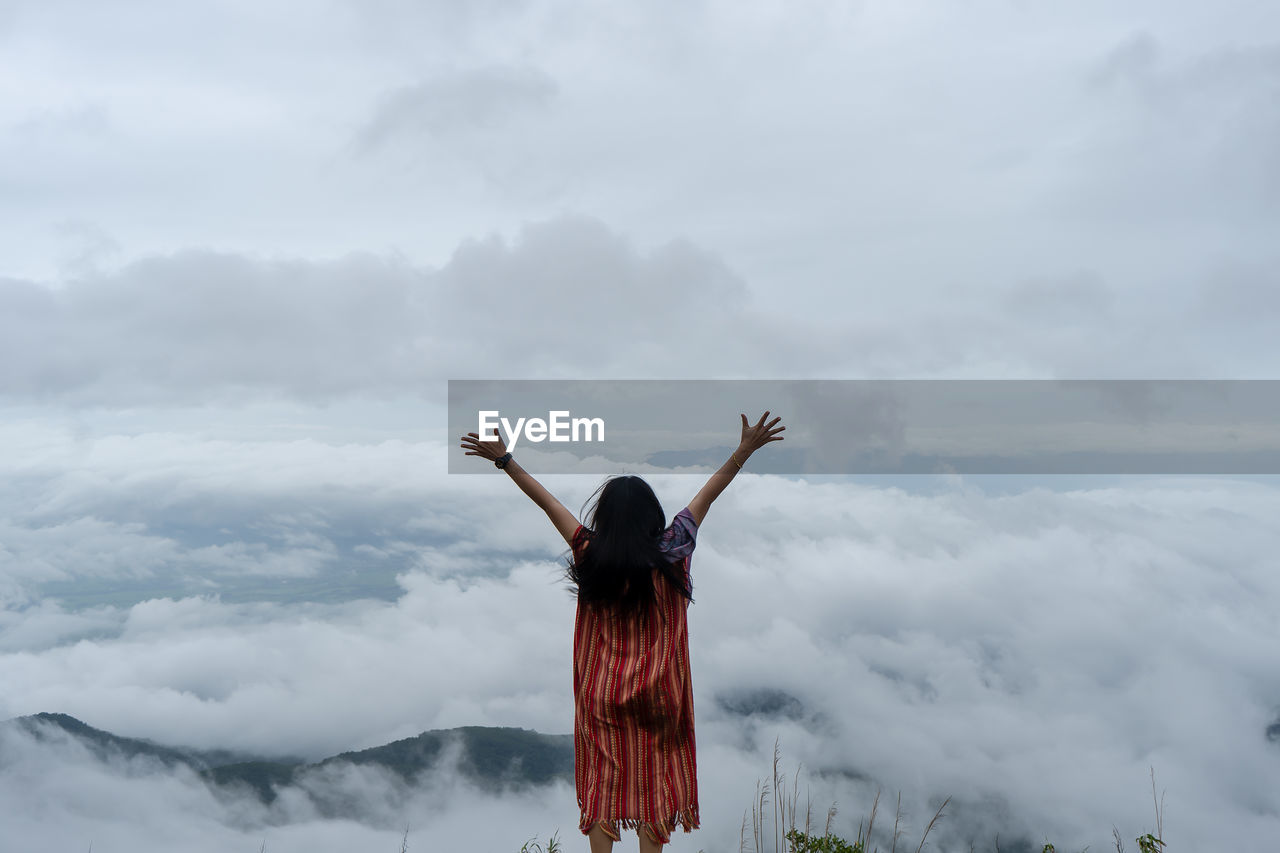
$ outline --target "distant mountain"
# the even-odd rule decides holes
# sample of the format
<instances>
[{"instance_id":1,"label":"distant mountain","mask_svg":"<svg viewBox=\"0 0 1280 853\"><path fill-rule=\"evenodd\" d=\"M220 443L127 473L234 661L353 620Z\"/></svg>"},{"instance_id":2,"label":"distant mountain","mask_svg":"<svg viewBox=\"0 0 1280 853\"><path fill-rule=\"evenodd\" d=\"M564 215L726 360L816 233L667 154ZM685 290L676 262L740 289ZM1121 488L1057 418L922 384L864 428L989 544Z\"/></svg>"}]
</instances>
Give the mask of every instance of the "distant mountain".
<instances>
[{"instance_id":1,"label":"distant mountain","mask_svg":"<svg viewBox=\"0 0 1280 853\"><path fill-rule=\"evenodd\" d=\"M757 715L769 719L784 719L799 721L805 718L808 713L802 701L797 697L785 691L774 688L756 688L752 689L739 689L721 692L716 697L716 704L723 710L737 717L749 717Z\"/></svg>"},{"instance_id":2,"label":"distant mountain","mask_svg":"<svg viewBox=\"0 0 1280 853\"><path fill-rule=\"evenodd\" d=\"M55 713L41 713L0 722L0 728L18 728L42 743L70 735L100 761L117 759L151 761L164 768L187 766L216 788L247 787L265 804L274 801L281 789L293 785L300 775L310 770L336 764L373 765L384 769L409 782L432 767L449 745L456 744L459 751L457 768L463 777L485 790L543 785L558 780L573 781L573 743L571 735L547 735L524 729L474 726L423 732L415 737L364 750L344 753L311 763L298 759L278 759L226 751L205 751L158 744L148 740L123 737L90 726L73 717ZM0 768L5 758L0 752Z\"/></svg>"},{"instance_id":3,"label":"distant mountain","mask_svg":"<svg viewBox=\"0 0 1280 853\"><path fill-rule=\"evenodd\" d=\"M140 758L153 760L166 767L184 765L198 771L238 762L252 760L253 756L224 750L205 751L187 748L170 747L147 740L123 737L92 727L69 715L56 713L40 713L33 715L14 718L0 723L0 728L17 727L38 741L49 741L61 732L74 738L99 760L114 758L134 759Z\"/></svg>"}]
</instances>

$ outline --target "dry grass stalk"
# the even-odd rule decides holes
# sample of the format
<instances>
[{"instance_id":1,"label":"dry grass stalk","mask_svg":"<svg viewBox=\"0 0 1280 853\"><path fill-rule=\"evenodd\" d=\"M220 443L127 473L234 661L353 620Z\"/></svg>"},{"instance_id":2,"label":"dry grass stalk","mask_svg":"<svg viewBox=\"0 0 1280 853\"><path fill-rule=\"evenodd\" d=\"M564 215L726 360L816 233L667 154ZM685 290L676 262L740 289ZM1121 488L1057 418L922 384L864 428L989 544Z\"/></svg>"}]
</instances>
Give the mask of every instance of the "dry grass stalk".
<instances>
[{"instance_id":1,"label":"dry grass stalk","mask_svg":"<svg viewBox=\"0 0 1280 853\"><path fill-rule=\"evenodd\" d=\"M943 802L927 826L917 849L917 853L921 853L926 840L930 832L936 823L941 817L943 811L951 798L949 795Z\"/></svg>"}]
</instances>

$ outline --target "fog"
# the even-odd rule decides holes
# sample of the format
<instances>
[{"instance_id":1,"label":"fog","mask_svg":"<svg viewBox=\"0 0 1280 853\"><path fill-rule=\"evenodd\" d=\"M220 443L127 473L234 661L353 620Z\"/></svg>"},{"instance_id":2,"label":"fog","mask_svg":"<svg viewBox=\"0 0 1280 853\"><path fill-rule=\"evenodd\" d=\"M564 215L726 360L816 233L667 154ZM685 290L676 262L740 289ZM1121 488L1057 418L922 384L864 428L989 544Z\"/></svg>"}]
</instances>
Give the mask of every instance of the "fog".
<instances>
[{"instance_id":1,"label":"fog","mask_svg":"<svg viewBox=\"0 0 1280 853\"><path fill-rule=\"evenodd\" d=\"M15 0L0 9L0 719L56 711L124 737L313 759L465 724L570 731L572 598L563 584L564 544L540 513L492 466L446 474L448 379L1265 379L1276 375L1280 123L1275 122L1278 10L1269 4L921 2L410 3L399 0L254 5ZM1266 732L1280 717L1278 483L1255 477L787 478L760 475L749 462L699 531L690 624L703 828L671 849L731 852L778 742L783 770L851 837L881 788L879 827L900 790L912 844L944 796L954 797L930 842L942 850L994 850L994 837L1096 851L1155 828L1152 769L1171 851L1256 849L1280 830L1280 746ZM439 848L514 851L535 835L584 849L568 786L495 793L471 789L449 761L412 784L349 768L307 778L303 789L352 803L360 821L325 819L295 790L268 807L178 771L94 758L72 742L34 742L7 728L0 746L0 850L383 850ZM702 479L645 470L670 517L691 499ZM564 472L544 482L575 513L602 478ZM723 444L734 442L739 412L725 412Z\"/></svg>"},{"instance_id":2,"label":"fog","mask_svg":"<svg viewBox=\"0 0 1280 853\"><path fill-rule=\"evenodd\" d=\"M1273 666L1280 585L1275 570L1277 492L1267 485L1212 478L1137 478L1125 487L988 494L956 477L915 492L855 483L813 483L744 473L709 514L699 535L690 621L705 829L672 849L732 849L757 778L768 775L773 741L781 737L784 772L803 762L820 810L838 799L843 830L854 831L876 788L902 792L913 819L953 794L953 823L971 833L1021 831L1066 845L1104 844L1114 823L1132 836L1152 822L1150 767L1168 793L1166 832L1189 846L1247 844L1277 818L1270 797L1280 774L1265 728L1280 715L1280 679ZM117 734L197 747L236 749L314 759L455 725L506 725L564 734L573 720L569 669L572 611L554 529L502 479L462 477L467 486L450 505L399 506L403 516L435 519L440 542L398 574L395 596L328 602L225 601L210 594L71 610L29 594L5 611L2 716L59 710ZM317 819L302 813L256 814L249 805L219 802L191 780L94 765L63 749L68 796L18 783L35 752L8 764L6 808L39 839L35 815L65 808L58 830L107 838L158 839L209 822L217 837L253 843L271 823L270 847L306 844ZM491 800L442 788L368 796L400 807L370 808L368 827L344 829L390 848L404 824L461 833L481 807L502 815L492 849L515 849L532 835L575 831L572 793L567 788ZM114 774L132 777L111 795L137 804L128 826L93 832L103 808L90 793ZM327 529L346 526L331 505L290 539L328 553ZM652 476L669 515L690 499L696 477ZM447 493L441 448L425 447L424 492ZM308 465L312 477L332 476L362 454L347 446ZM230 501L194 470L173 474L212 508ZM364 467L366 479L386 478L387 491L365 484L389 506L416 502L416 496L385 497L404 472ZM64 525L53 549L94 549L98 533ZM506 531L472 562L481 517L500 518ZM795 702L743 717L743 702L777 690ZM335 781L359 793L385 782L353 777ZM170 561L195 553L170 535ZM390 553L392 544L370 533L366 547ZM198 467L217 456L193 452L186 463ZM453 530L442 522L467 514L472 521ZM49 564L28 550L24 565ZM234 592L234 575L218 582Z\"/></svg>"}]
</instances>

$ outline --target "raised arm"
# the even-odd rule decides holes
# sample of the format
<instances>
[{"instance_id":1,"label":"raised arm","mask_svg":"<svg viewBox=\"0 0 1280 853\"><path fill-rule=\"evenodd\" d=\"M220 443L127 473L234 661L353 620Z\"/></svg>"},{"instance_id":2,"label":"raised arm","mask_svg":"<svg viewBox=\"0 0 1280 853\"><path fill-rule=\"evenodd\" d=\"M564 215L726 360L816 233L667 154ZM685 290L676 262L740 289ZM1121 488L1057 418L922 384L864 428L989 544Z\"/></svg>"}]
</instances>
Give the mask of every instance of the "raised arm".
<instances>
[{"instance_id":1,"label":"raised arm","mask_svg":"<svg viewBox=\"0 0 1280 853\"><path fill-rule=\"evenodd\" d=\"M741 414L742 426L742 437L738 447L731 456L710 478L689 504L689 509L696 524L700 526L711 504L725 489L752 453L769 442L783 440L783 436L777 434L785 430L785 426L774 426L782 420L779 416L765 424L770 413L766 411L755 425L749 425L745 414Z\"/></svg>"},{"instance_id":2,"label":"raised arm","mask_svg":"<svg viewBox=\"0 0 1280 853\"><path fill-rule=\"evenodd\" d=\"M522 491L540 508L546 513L564 540L571 546L573 536L579 524L578 520L538 481L512 458L505 463L503 469ZM468 455L480 457L494 462L506 454L505 444L499 436L493 440L481 441L477 433L469 433L461 438L461 445Z\"/></svg>"}]
</instances>

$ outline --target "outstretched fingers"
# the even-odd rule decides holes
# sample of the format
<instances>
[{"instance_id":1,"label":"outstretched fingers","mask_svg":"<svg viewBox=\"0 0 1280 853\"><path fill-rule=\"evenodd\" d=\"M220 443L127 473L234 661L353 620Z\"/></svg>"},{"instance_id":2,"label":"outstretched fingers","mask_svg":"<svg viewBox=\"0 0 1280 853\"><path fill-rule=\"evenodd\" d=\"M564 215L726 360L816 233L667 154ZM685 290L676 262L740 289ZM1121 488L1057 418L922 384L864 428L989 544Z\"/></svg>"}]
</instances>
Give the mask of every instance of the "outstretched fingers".
<instances>
[{"instance_id":1,"label":"outstretched fingers","mask_svg":"<svg viewBox=\"0 0 1280 853\"><path fill-rule=\"evenodd\" d=\"M785 438L779 434L785 430L785 426L779 426L782 419L779 415L769 420L770 411L766 411L754 425L749 424L745 413L740 413L743 425L743 442L756 449L772 441L780 441Z\"/></svg>"},{"instance_id":2,"label":"outstretched fingers","mask_svg":"<svg viewBox=\"0 0 1280 853\"><path fill-rule=\"evenodd\" d=\"M464 455L471 456L479 456L491 460L495 460L505 452L505 446L501 441L487 440L482 440L478 433L472 432L460 437L461 447L465 451Z\"/></svg>"}]
</instances>

